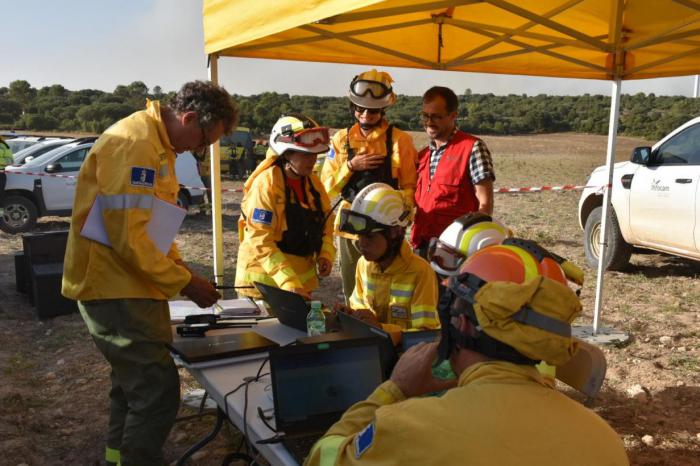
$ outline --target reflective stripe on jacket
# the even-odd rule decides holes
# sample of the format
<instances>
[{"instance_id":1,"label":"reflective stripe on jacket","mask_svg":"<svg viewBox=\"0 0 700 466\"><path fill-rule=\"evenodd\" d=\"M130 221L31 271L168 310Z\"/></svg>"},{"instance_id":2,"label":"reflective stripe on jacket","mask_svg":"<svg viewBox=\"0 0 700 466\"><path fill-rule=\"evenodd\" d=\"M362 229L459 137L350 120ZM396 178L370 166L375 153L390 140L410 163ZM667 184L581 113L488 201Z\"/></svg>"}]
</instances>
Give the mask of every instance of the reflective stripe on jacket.
<instances>
[{"instance_id":1,"label":"reflective stripe on jacket","mask_svg":"<svg viewBox=\"0 0 700 466\"><path fill-rule=\"evenodd\" d=\"M304 464L308 466L355 465L387 466L422 465L488 465L511 466L533 465L546 466L627 466L629 462L621 439L605 421L586 407L549 387L534 368L503 362L476 363L460 374L458 387L448 390L442 397L420 397L406 400L394 382L388 381L378 387L367 399L352 406L343 416L316 444Z\"/></svg>"},{"instance_id":2,"label":"reflective stripe on jacket","mask_svg":"<svg viewBox=\"0 0 700 466\"><path fill-rule=\"evenodd\" d=\"M246 183L238 226L240 244L238 253L235 286L250 286L256 281L286 289L303 288L309 293L318 287L315 255L301 256L286 254L279 249L278 244L287 228L285 209L285 185L281 170L274 165L278 156L271 156L261 162ZM335 255L331 221L326 221L320 255L332 262ZM330 202L323 186L316 175L312 174L308 178L321 196L321 205L325 215L330 211ZM240 289L238 294L256 297L260 296L256 289ZM314 199L306 183L307 199Z\"/></svg>"},{"instance_id":3,"label":"reflective stripe on jacket","mask_svg":"<svg viewBox=\"0 0 700 466\"><path fill-rule=\"evenodd\" d=\"M108 128L92 147L79 172L64 265L62 292L66 297L78 300L133 298L167 299L177 294L191 280L190 272L175 263L180 257L176 245L172 245L167 255L163 254L149 237L146 227L151 217L151 207L154 197L175 204L179 188L175 172L175 155L162 119L158 102L149 102L145 111L137 112ZM80 231L98 195L106 232L112 248L82 237Z\"/></svg>"},{"instance_id":4,"label":"reflective stripe on jacket","mask_svg":"<svg viewBox=\"0 0 700 466\"><path fill-rule=\"evenodd\" d=\"M430 329L439 327L439 320L437 312L438 293L436 276L428 262L412 252L408 243L404 241L399 254L387 269L382 271L378 263L367 261L363 256L359 259L356 271L356 283L354 291L349 300L350 307L354 309L369 309L377 315L379 321L384 324L394 324L405 330L410 329L426 328Z\"/></svg>"},{"instance_id":5,"label":"reflective stripe on jacket","mask_svg":"<svg viewBox=\"0 0 700 466\"><path fill-rule=\"evenodd\" d=\"M417 174L416 171L417 155L410 135L394 127L393 132L392 177L398 179L398 185L407 206L413 208ZM340 195L345 184L350 180L352 173L347 166L347 160L346 141L348 137L348 129L342 129L335 133L331 139L331 148L326 157L320 177L331 199L335 198ZM386 131L389 125L386 120L382 120L381 125L370 132L366 137L362 134L359 124L354 124L349 131L350 146L357 156L367 154L377 154L386 155ZM335 231L338 236L350 237L352 236L338 231L341 210L349 208L351 204L342 200L337 213L335 223Z\"/></svg>"},{"instance_id":6,"label":"reflective stripe on jacket","mask_svg":"<svg viewBox=\"0 0 700 466\"><path fill-rule=\"evenodd\" d=\"M430 148L424 148L419 154L418 180L415 194L416 212L413 229L411 235L411 244L417 248L429 242L432 237L439 237L446 227L459 217L467 213L478 210L479 205L470 176L469 161L474 143L478 140L473 136L458 130L453 136L439 161L432 180L430 178Z\"/></svg>"}]
</instances>

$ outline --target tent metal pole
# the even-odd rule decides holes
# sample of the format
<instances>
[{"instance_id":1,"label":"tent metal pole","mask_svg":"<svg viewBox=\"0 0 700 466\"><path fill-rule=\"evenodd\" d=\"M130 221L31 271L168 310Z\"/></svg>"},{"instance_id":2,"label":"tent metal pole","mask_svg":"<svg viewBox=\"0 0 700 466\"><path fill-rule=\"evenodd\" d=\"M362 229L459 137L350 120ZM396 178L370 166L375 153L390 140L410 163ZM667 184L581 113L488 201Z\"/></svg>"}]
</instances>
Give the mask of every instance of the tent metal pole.
<instances>
[{"instance_id":1,"label":"tent metal pole","mask_svg":"<svg viewBox=\"0 0 700 466\"><path fill-rule=\"evenodd\" d=\"M697 98L700 92L700 75L695 75L695 80L693 96L695 98Z\"/></svg>"},{"instance_id":2,"label":"tent metal pole","mask_svg":"<svg viewBox=\"0 0 700 466\"><path fill-rule=\"evenodd\" d=\"M615 160L615 148L619 116L619 107L620 99L621 81L619 78L612 81L611 103L606 161L608 185L604 190L599 252L596 286L595 304L593 322L593 335L598 334L600 312L602 304L604 279L604 259L607 245L608 213L611 208L611 196L613 176L613 171Z\"/></svg>"},{"instance_id":3,"label":"tent metal pole","mask_svg":"<svg viewBox=\"0 0 700 466\"><path fill-rule=\"evenodd\" d=\"M214 280L217 285L224 285L223 277L224 271L222 215L220 162L220 145L218 140L210 146L210 171L212 195L212 221L213 243L214 275ZM209 79L213 84L218 84L219 80L218 71L218 55L212 53L209 57L208 74Z\"/></svg>"}]
</instances>

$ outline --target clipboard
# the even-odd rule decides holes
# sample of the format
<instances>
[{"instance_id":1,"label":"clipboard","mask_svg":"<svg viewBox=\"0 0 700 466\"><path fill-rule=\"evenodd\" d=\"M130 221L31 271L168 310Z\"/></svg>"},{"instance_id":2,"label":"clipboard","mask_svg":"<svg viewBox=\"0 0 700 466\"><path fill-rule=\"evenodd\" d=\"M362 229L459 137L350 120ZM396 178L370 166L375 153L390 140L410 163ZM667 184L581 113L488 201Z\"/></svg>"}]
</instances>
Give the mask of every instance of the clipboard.
<instances>
[{"instance_id":1,"label":"clipboard","mask_svg":"<svg viewBox=\"0 0 700 466\"><path fill-rule=\"evenodd\" d=\"M148 235L159 250L166 256L186 216L187 211L174 204L162 200L154 196L151 208L151 217L146 227ZM100 196L97 196L89 212L80 234L84 237L109 247L112 246L105 229L100 200Z\"/></svg>"}]
</instances>

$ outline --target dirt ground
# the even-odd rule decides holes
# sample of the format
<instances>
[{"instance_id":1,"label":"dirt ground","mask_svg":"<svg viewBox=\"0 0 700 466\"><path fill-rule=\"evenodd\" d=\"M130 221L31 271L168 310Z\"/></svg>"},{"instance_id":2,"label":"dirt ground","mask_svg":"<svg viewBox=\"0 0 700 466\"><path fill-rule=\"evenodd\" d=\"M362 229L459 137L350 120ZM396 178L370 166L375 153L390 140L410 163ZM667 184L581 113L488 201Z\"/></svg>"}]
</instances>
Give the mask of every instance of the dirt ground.
<instances>
[{"instance_id":1,"label":"dirt ground","mask_svg":"<svg viewBox=\"0 0 700 466\"><path fill-rule=\"evenodd\" d=\"M658 254L634 254L631 267L623 273L611 272L606 274L602 324L630 333L631 339L626 347L604 347L608 363L607 379L593 409L609 422L623 439L633 465L691 465L700 463L700 263ZM13 252L21 250L21 237L0 233L0 448L2 465L98 465L103 455L110 371L92 342L78 314L38 321L26 297L15 292ZM604 162L606 138L602 136L570 134L484 138L493 153L497 174L496 187L584 184L592 168ZM582 233L577 222L578 192L497 195L495 215L522 237L533 239L583 266ZM212 276L211 218L191 211L177 240L185 260L200 274ZM177 423L165 446L167 461L172 462L213 426L213 417ZM224 246L227 281L232 282L238 242L235 233L241 194L224 193ZM220 464L223 457L237 445L241 435L231 427L197 456L194 464L209 465ZM586 267L586 282L581 293L585 311L578 324L591 324L595 290L595 270ZM327 303L333 302L341 287L337 269L316 294ZM634 138L619 138L618 160L626 160L632 148L645 142ZM38 230L67 229L69 218L53 218L41 220ZM182 392L197 388L196 382L181 368ZM239 188L239 182L225 181L224 188ZM181 415L191 414L193 410L182 408ZM416 135L417 145L425 139Z\"/></svg>"}]
</instances>

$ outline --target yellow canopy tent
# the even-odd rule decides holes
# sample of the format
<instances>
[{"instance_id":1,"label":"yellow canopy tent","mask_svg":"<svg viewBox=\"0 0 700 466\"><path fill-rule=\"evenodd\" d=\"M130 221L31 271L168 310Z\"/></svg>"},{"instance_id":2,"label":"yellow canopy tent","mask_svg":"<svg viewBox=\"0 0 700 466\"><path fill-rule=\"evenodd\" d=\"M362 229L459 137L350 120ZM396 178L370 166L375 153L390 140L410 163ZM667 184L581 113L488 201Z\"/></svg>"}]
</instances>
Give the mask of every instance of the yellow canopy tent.
<instances>
[{"instance_id":1,"label":"yellow canopy tent","mask_svg":"<svg viewBox=\"0 0 700 466\"><path fill-rule=\"evenodd\" d=\"M203 0L205 51L210 57L210 78L217 80L217 57L225 56L344 63L443 70L609 80L613 82L607 162L611 181L618 116L621 80L700 74L700 2L693 0L475 0L449 1L407 0L286 0L261 1L239 0ZM218 148L214 146L212 157L212 183L215 188L214 251L216 275L223 272L221 239ZM593 329L597 332L603 281L602 259L599 265ZM606 189L602 228L605 233L609 194ZM603 242L600 256L605 255Z\"/></svg>"}]
</instances>

